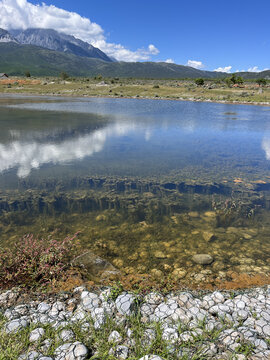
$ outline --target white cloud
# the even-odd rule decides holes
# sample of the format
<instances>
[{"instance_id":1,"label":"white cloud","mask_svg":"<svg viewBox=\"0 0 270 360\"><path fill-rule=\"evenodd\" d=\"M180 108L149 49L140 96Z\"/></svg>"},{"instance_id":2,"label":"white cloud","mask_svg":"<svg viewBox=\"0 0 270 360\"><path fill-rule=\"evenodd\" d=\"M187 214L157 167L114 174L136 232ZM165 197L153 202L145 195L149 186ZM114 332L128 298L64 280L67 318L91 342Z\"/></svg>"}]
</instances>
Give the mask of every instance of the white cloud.
<instances>
[{"instance_id":1,"label":"white cloud","mask_svg":"<svg viewBox=\"0 0 270 360\"><path fill-rule=\"evenodd\" d=\"M201 69L205 67L203 63L201 61L189 60L188 61L186 64L186 65L197 69Z\"/></svg>"},{"instance_id":2,"label":"white cloud","mask_svg":"<svg viewBox=\"0 0 270 360\"><path fill-rule=\"evenodd\" d=\"M160 51L151 43L147 48L143 48L132 51L120 44L108 43L104 34L104 31L100 25L90 21L90 19L81 16L75 12L71 12L58 8L53 5L47 5L43 3L36 5L30 3L26 0L0 0L0 27L7 30L12 29L43 28L50 28L76 37L92 44L117 60L122 61L132 61L149 60L152 55L157 55Z\"/></svg>"},{"instance_id":3,"label":"white cloud","mask_svg":"<svg viewBox=\"0 0 270 360\"><path fill-rule=\"evenodd\" d=\"M174 60L170 58L169 58L164 61L167 63L174 63Z\"/></svg>"},{"instance_id":4,"label":"white cloud","mask_svg":"<svg viewBox=\"0 0 270 360\"><path fill-rule=\"evenodd\" d=\"M231 72L232 66L227 66L223 67L219 67L216 69L213 70L217 72L222 72L229 73Z\"/></svg>"},{"instance_id":5,"label":"white cloud","mask_svg":"<svg viewBox=\"0 0 270 360\"><path fill-rule=\"evenodd\" d=\"M259 69L259 67L258 66L254 66L250 68L246 71L251 72L259 72L267 70L270 70L267 68L263 69Z\"/></svg>"},{"instance_id":6,"label":"white cloud","mask_svg":"<svg viewBox=\"0 0 270 360\"><path fill-rule=\"evenodd\" d=\"M154 55L155 55L159 54L159 50L152 44L151 43L148 47L149 52Z\"/></svg>"}]
</instances>

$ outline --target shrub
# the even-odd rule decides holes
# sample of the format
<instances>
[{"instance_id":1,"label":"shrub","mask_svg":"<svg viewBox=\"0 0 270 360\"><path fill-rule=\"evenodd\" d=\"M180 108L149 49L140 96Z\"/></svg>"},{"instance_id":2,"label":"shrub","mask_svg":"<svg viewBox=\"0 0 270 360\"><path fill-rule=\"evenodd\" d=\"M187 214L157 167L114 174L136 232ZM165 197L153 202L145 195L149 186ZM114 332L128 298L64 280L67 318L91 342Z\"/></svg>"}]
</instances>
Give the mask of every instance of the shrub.
<instances>
[{"instance_id":1,"label":"shrub","mask_svg":"<svg viewBox=\"0 0 270 360\"><path fill-rule=\"evenodd\" d=\"M61 72L60 74L60 78L63 80L65 80L69 78L69 75L65 72Z\"/></svg>"},{"instance_id":2,"label":"shrub","mask_svg":"<svg viewBox=\"0 0 270 360\"><path fill-rule=\"evenodd\" d=\"M26 71L25 74L26 77L30 78L31 76L30 72L28 71Z\"/></svg>"},{"instance_id":3,"label":"shrub","mask_svg":"<svg viewBox=\"0 0 270 360\"><path fill-rule=\"evenodd\" d=\"M204 79L200 78L196 79L195 80L195 84L198 86L203 86L204 84Z\"/></svg>"},{"instance_id":4,"label":"shrub","mask_svg":"<svg viewBox=\"0 0 270 360\"><path fill-rule=\"evenodd\" d=\"M260 86L265 86L267 83L266 79L262 78L260 78L256 80L256 83Z\"/></svg>"},{"instance_id":5,"label":"shrub","mask_svg":"<svg viewBox=\"0 0 270 360\"><path fill-rule=\"evenodd\" d=\"M58 241L51 238L47 239L43 239L35 238L34 235L25 235L13 251L8 248L4 249L0 249L0 282L3 286L12 284L21 285L32 286L40 284L47 284L63 275L62 272L69 267L71 259L72 250L74 250L76 242L74 241L77 235L77 234L71 237L66 237L63 241Z\"/></svg>"}]
</instances>

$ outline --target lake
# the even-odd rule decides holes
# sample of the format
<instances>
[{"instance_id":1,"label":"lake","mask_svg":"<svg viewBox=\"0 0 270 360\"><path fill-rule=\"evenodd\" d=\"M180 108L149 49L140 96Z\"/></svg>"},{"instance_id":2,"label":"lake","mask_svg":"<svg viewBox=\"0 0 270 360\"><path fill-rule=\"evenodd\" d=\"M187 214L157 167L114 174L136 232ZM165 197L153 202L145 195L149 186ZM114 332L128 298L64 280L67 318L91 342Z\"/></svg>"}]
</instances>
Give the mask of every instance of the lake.
<instances>
[{"instance_id":1,"label":"lake","mask_svg":"<svg viewBox=\"0 0 270 360\"><path fill-rule=\"evenodd\" d=\"M89 249L109 261L126 275L150 273L158 282L163 278L172 278L182 283L199 285L230 281L235 274L255 275L268 273L270 269L270 108L256 106L160 100L7 96L1 95L0 103L0 244L16 243L22 235L31 232L41 237L54 236L59 238L80 231L79 238L83 249ZM204 265L197 264L192 257L197 254L209 254L212 258L211 264Z\"/></svg>"}]
</instances>

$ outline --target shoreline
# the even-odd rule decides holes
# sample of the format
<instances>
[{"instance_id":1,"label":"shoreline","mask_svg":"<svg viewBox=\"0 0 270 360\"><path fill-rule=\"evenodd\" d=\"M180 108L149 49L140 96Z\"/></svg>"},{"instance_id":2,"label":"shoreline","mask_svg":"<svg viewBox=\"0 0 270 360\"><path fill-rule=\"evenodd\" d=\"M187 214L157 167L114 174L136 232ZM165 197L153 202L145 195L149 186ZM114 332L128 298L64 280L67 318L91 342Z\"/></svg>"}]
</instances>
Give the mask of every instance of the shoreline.
<instances>
[{"instance_id":1,"label":"shoreline","mask_svg":"<svg viewBox=\"0 0 270 360\"><path fill-rule=\"evenodd\" d=\"M173 101L190 102L213 103L221 104L240 105L252 105L259 106L270 107L270 102L256 102L248 101L250 102L240 101L214 100L210 99L187 98L161 97L148 97L138 96L140 97L134 96L116 96L112 95L108 96L104 95L79 95L67 94L43 93L39 94L35 93L5 92L0 92L0 97L3 95L8 95L5 97L17 95L24 97L31 97L33 96L38 97L42 97L77 98L91 98L96 99L94 98L117 99L125 99L148 100L154 100Z\"/></svg>"}]
</instances>

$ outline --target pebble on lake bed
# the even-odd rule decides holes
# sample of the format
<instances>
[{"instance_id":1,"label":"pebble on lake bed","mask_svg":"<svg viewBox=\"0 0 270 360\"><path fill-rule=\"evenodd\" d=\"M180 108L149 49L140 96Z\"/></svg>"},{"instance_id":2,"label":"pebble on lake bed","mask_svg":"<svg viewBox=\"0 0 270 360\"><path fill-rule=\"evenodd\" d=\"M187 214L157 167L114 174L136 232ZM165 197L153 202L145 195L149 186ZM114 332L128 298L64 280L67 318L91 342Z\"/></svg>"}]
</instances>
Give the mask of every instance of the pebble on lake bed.
<instances>
[{"instance_id":1,"label":"pebble on lake bed","mask_svg":"<svg viewBox=\"0 0 270 360\"><path fill-rule=\"evenodd\" d=\"M195 263L202 265L207 265L211 264L214 260L212 256L208 254L197 254L193 256L192 259Z\"/></svg>"}]
</instances>

